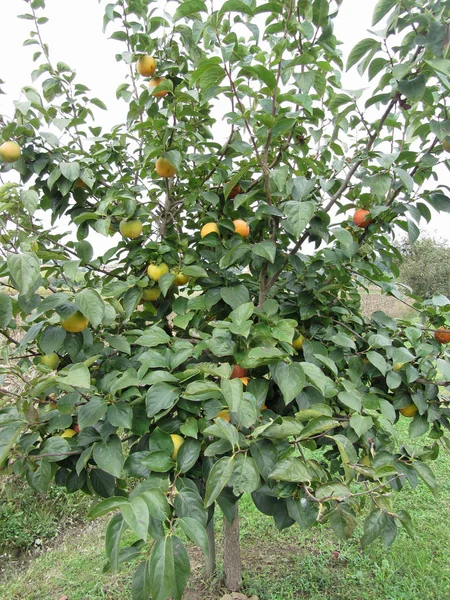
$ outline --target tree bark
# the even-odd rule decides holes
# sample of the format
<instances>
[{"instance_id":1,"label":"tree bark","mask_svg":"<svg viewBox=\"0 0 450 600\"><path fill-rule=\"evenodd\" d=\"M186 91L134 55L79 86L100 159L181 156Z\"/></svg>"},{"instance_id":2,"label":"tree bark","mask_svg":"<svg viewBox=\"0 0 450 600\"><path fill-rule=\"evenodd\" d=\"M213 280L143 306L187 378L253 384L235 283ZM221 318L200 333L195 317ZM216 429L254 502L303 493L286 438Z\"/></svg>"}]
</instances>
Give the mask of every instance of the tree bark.
<instances>
[{"instance_id":1,"label":"tree bark","mask_svg":"<svg viewBox=\"0 0 450 600\"><path fill-rule=\"evenodd\" d=\"M242 580L242 565L240 552L239 529L239 525L238 502L235 505L235 515L231 524L224 515L223 521L224 537L224 583L227 589L231 591L240 591Z\"/></svg>"},{"instance_id":2,"label":"tree bark","mask_svg":"<svg viewBox=\"0 0 450 600\"><path fill-rule=\"evenodd\" d=\"M208 579L212 578L216 569L216 552L215 545L214 522L214 517L212 517L206 527L207 536L209 553L205 563L205 574Z\"/></svg>"}]
</instances>

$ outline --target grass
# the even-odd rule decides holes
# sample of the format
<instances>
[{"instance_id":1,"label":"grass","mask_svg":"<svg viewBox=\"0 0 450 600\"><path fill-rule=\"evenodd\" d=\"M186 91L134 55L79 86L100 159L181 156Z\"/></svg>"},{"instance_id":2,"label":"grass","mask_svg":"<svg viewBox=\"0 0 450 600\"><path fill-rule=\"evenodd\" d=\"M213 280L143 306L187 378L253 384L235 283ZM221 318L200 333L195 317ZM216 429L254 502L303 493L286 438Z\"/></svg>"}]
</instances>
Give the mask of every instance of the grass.
<instances>
[{"instance_id":1,"label":"grass","mask_svg":"<svg viewBox=\"0 0 450 600\"><path fill-rule=\"evenodd\" d=\"M341 542L327 527L301 532L296 525L281 532L277 531L271 519L260 514L253 505L250 497L243 497L240 512L242 553L244 569L243 589L248 595L257 594L261 600L380 600L421 600L428 597L443 600L448 597L450 588L450 525L448 518L450 503L450 455L442 453L433 466L441 487L440 494L436 500L424 485L395 497L395 507L408 510L412 514L417 530L416 538L412 540L402 531L390 551L385 551L378 540L363 553L358 543L358 534L349 542ZM67 530L61 542L24 565L10 561L4 570L12 575L0 585L0 600L56 600L65 593L71 600L131 600L130 584L134 565L125 565L118 574L103 574L104 554L104 532L106 521L102 520L84 527L72 527ZM192 547L191 556L193 572L190 584L190 600L213 600L225 593L220 584L220 550L221 540L219 514L216 521L219 552L218 577L211 583L203 581L201 553ZM404 434L409 421L403 417L398 424Z\"/></svg>"}]
</instances>

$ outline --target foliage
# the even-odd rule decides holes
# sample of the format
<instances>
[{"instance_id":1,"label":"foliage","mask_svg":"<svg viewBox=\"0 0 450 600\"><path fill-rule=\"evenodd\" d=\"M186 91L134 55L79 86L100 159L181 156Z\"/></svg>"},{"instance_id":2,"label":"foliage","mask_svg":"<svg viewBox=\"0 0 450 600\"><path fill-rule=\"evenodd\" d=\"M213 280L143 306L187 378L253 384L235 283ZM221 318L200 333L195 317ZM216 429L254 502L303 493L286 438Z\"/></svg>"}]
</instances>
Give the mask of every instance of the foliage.
<instances>
[{"instance_id":1,"label":"foliage","mask_svg":"<svg viewBox=\"0 0 450 600\"><path fill-rule=\"evenodd\" d=\"M450 296L450 249L445 241L435 239L431 237L421 237L412 244L404 239L399 246L399 250L402 256L399 279L408 286L415 295L424 298L430 298L436 295L443 295Z\"/></svg>"},{"instance_id":2,"label":"foliage","mask_svg":"<svg viewBox=\"0 0 450 600\"><path fill-rule=\"evenodd\" d=\"M36 541L39 540L43 543L52 538L67 524L77 522L85 516L88 508L87 503L77 495L67 495L65 488L51 486L49 493L45 496L34 491L27 484L17 477L11 478L2 485L0 504L0 552L13 556L21 551L36 547Z\"/></svg>"},{"instance_id":3,"label":"foliage","mask_svg":"<svg viewBox=\"0 0 450 600\"><path fill-rule=\"evenodd\" d=\"M0 461L43 494L52 482L104 498L90 511L93 518L116 510L105 535L109 569L141 556L133 581L133 598L181 598L189 573L189 559L179 536L183 533L207 553L205 527L217 502L230 520L237 500L247 491L260 511L272 516L279 530L297 523L303 530L326 522L341 539L351 536L367 502L372 508L364 520L363 547L379 538L389 547L401 526L411 533L411 515L393 507L392 492L422 480L435 494L437 483L427 461L437 458L450 413L436 383L450 379L443 346L419 326L404 327L380 312L365 321L361 315L359 289L367 281L395 295L396 257L389 236L398 225L416 240L420 219L430 220L430 208L449 210L445 186L430 191L426 185L442 157L450 128L445 106L450 74L446 23L450 9L433 1L403 2L380 0L375 9L373 26L386 17L385 27L353 48L346 68L355 66L373 82L372 96L364 103L359 93L341 90L343 64L332 26L340 5L323 0L227 1L218 8L196 0L180 1L172 17L151 0L119 0L106 6L104 25L125 47L117 59L130 65L130 78L116 89L128 107L125 122L105 133L96 120L104 102L91 96L66 63L52 61L42 34L44 0L29 0L25 18L34 27L26 44L35 47L34 87L26 87L11 119L2 116L2 137L20 143L22 158L1 168L20 174L20 183L6 182L0 189L2 241L0 275L16 295L0 295L4 372L26 384L20 392L4 391L0 436ZM408 431L413 439L429 433L434 442L420 450L398 445L394 426L401 408L413 402L418 409ZM111 239L111 248L97 258L88 237L93 229L107 237L117 232L123 219L143 222L143 234L135 239ZM440 296L416 305L431 329L444 325L450 302ZM135 75L135 61L145 52L157 57L157 87ZM41 210L76 233L76 242L43 226ZM356 208L370 209L371 225L359 229L350 218ZM58 372L40 362L41 355L56 352L60 359ZM140 303L146 288L157 285L162 295L153 302ZM247 220L250 236L237 235L233 221ZM235 363L247 370L248 381L230 377ZM133 531L136 543L121 548L122 535ZM223 123L215 123L214 106L226 107ZM217 223L219 233L199 234L206 223ZM305 339L300 350L291 345L301 332ZM185 439L176 455L173 433ZM226 125L226 143L217 142Z\"/></svg>"}]
</instances>

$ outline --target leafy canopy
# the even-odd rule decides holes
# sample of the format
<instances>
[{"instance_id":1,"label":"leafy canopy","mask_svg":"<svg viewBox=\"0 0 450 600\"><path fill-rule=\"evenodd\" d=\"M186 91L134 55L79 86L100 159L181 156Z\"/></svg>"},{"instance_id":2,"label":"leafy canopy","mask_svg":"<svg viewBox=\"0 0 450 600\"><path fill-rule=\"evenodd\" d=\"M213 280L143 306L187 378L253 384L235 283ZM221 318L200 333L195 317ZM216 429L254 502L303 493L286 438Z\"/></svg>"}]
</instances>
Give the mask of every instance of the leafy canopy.
<instances>
[{"instance_id":1,"label":"leafy canopy","mask_svg":"<svg viewBox=\"0 0 450 600\"><path fill-rule=\"evenodd\" d=\"M130 76L116 88L124 107L124 121L106 132L100 123L105 104L78 81L72 67L54 60L45 44L45 0L27 0L25 18L33 29L26 43L34 52L33 87L27 85L11 116L1 116L1 138L18 142L23 153L15 163L2 163L0 195L0 322L3 358L0 423L0 460L5 471L24 475L33 488L44 493L51 482L103 498L91 511L92 518L116 510L106 532L107 568L116 569L129 558L142 557L133 580L133 598L180 598L189 575L189 560L179 536L180 531L207 553L206 527L216 501L231 520L238 497L250 492L257 507L282 529L296 523L303 529L327 522L342 539L352 535L365 503L363 547L379 538L389 547L401 525L412 533L411 517L393 506L392 492L423 480L435 493L436 482L428 461L436 458L448 428L449 408L438 388L450 380L444 345L433 339L433 328L445 326L450 304L444 295L414 304L427 326L401 324L380 312L365 320L360 309L360 288L374 284L396 297L397 252L390 244L394 226L402 228L413 242L419 235L421 222L430 220L430 208L449 210L447 187L433 181L436 165L445 164L450 125L446 107L450 74L447 29L450 8L433 0L379 0L375 9L372 32L351 51L346 68L332 27L341 3L324 0L228 0L220 5L194 0L174 2L171 15L154 0L119 0L105 6L104 29L124 46L117 59L130 66ZM395 424L401 409L412 404L416 410L410 422L411 438L427 437L423 450L398 446ZM371 82L370 96L341 88L343 69L356 67ZM136 73L136 60L145 53L156 58L156 87ZM142 221L143 231L139 238L115 236L124 220ZM90 239L94 230L109 239L111 248L98 257ZM176 170L174 177L160 177L154 169L157 158L165 158ZM370 210L370 225L356 227L351 218L357 208ZM43 226L43 214L75 234L74 238ZM42 355L56 353L60 360L57 372L40 362ZM235 233L234 220L245 220L251 230L247 237ZM121 548L121 537L128 528L135 534L135 544ZM248 379L230 378L235 364L245 369ZM210 222L219 229L201 238L200 228Z\"/></svg>"}]
</instances>

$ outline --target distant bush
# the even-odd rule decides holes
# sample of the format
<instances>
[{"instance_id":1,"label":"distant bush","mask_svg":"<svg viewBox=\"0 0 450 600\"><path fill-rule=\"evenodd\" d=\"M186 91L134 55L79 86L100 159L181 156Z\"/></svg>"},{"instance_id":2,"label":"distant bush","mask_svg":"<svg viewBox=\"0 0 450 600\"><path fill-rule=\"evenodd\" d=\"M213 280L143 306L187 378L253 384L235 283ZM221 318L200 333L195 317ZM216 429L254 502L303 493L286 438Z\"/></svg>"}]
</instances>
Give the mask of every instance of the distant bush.
<instances>
[{"instance_id":1,"label":"distant bush","mask_svg":"<svg viewBox=\"0 0 450 600\"><path fill-rule=\"evenodd\" d=\"M0 554L5 552L15 555L36 545L38 539L43 543L52 538L64 527L75 522L80 522L80 518L87 510L89 500L81 494L68 495L65 489L54 485L46 496L33 491L21 479L13 477L4 485L0 495Z\"/></svg>"},{"instance_id":2,"label":"distant bush","mask_svg":"<svg viewBox=\"0 0 450 600\"><path fill-rule=\"evenodd\" d=\"M400 271L399 280L410 288L415 295L426 298L441 294L450 296L450 248L444 240L440 240L429 237L424 237L411 244L408 240L404 240L397 245L404 261L399 265Z\"/></svg>"}]
</instances>

